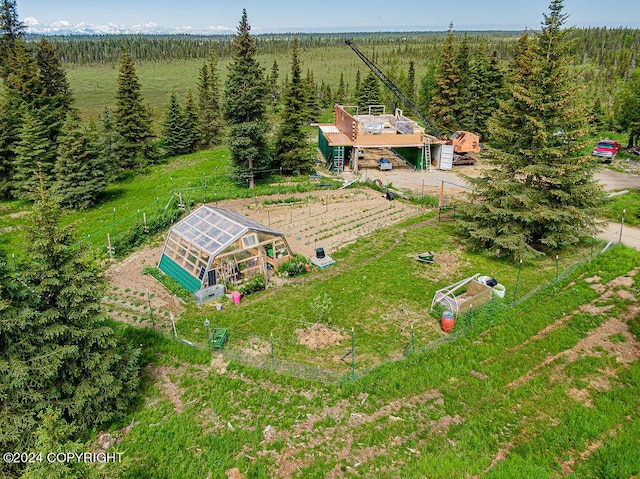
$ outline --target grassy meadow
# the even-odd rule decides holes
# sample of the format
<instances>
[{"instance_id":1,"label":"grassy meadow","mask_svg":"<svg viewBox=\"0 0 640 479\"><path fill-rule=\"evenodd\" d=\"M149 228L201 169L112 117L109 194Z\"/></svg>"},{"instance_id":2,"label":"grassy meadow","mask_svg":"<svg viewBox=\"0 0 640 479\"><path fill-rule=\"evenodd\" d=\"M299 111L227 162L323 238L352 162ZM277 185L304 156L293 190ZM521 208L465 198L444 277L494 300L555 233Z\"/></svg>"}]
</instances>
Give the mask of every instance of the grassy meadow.
<instances>
[{"instance_id":1,"label":"grassy meadow","mask_svg":"<svg viewBox=\"0 0 640 479\"><path fill-rule=\"evenodd\" d=\"M147 363L141 402L128 418L108 431L116 441L110 450L122 452L124 461L101 468L102 477L171 478L204 477L287 478L330 477L429 478L473 477L497 478L528 477L623 478L640 474L640 419L636 402L640 394L640 327L637 312L639 254L631 249L616 247L578 268L537 295L511 308L498 302L482 310L450 341L437 341L399 361L390 361L351 380L348 372L337 386L246 367L203 349L192 348L145 329L128 328L122 332L143 345L143 356ZM327 278L312 277L301 286L294 284L259 294L243 313L247 321L254 325L265 318L251 313L259 301L268 309L297 308L288 297L305 294L296 288L356 286L347 276L374 275L389 264L362 260L372 249L371 241L357 242L341 259L338 272L326 271ZM356 347L356 358L367 353L368 344L378 346L391 335L388 319L372 312L367 320L359 302L376 302L377 290L352 291L347 307L361 338ZM437 320L426 313L425 298L417 298L407 271L401 274L407 303L422 301L423 314L418 326L435 328ZM361 333L377 321L377 335ZM280 321L273 329L288 327Z\"/></svg>"}]
</instances>

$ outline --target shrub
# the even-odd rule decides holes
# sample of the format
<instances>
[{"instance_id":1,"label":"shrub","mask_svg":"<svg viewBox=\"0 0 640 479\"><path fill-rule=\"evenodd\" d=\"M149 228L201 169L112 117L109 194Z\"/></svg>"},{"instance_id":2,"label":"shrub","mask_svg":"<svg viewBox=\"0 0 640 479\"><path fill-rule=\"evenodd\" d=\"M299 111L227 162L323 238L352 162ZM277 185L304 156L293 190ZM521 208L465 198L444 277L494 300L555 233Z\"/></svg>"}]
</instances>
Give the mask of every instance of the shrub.
<instances>
[{"instance_id":1,"label":"shrub","mask_svg":"<svg viewBox=\"0 0 640 479\"><path fill-rule=\"evenodd\" d=\"M238 291L244 296L251 294L255 292L260 291L265 289L265 279L263 275L255 275L249 279L246 283L241 286Z\"/></svg>"},{"instance_id":2,"label":"shrub","mask_svg":"<svg viewBox=\"0 0 640 479\"><path fill-rule=\"evenodd\" d=\"M308 265L306 258L299 254L295 254L293 258L284 262L278 269L279 275L286 277L294 277L303 274L307 272L306 266Z\"/></svg>"},{"instance_id":3,"label":"shrub","mask_svg":"<svg viewBox=\"0 0 640 479\"><path fill-rule=\"evenodd\" d=\"M173 201L167 209L149 219L147 223L148 232L145 232L143 225L139 223L127 230L120 232L112 243L114 250L114 255L117 257L125 255L133 249L143 243L147 237L156 233L171 225L178 219L182 212L178 207L177 202Z\"/></svg>"}]
</instances>

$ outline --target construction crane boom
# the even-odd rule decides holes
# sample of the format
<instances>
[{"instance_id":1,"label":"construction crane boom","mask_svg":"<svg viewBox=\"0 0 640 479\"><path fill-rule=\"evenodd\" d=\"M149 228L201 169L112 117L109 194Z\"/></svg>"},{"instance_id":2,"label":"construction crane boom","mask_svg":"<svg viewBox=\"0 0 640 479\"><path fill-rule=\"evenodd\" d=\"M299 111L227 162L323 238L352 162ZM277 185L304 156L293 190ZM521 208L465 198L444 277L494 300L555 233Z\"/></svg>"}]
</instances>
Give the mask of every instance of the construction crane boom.
<instances>
[{"instance_id":1,"label":"construction crane boom","mask_svg":"<svg viewBox=\"0 0 640 479\"><path fill-rule=\"evenodd\" d=\"M425 130L432 135L440 138L443 134L423 113L416 103L410 98L383 72L366 56L363 54L351 40L347 39L345 42L360 58L386 87L402 102L405 107L412 111L413 114L424 123Z\"/></svg>"}]
</instances>

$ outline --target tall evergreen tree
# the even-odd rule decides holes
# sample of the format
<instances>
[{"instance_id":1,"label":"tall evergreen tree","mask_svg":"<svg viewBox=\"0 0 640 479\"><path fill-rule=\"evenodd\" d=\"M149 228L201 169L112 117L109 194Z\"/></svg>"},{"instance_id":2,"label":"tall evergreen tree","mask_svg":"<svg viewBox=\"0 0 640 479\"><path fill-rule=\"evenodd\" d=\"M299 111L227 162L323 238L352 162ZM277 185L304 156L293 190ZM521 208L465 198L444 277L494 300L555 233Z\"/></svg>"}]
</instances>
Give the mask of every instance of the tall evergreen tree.
<instances>
[{"instance_id":1,"label":"tall evergreen tree","mask_svg":"<svg viewBox=\"0 0 640 479\"><path fill-rule=\"evenodd\" d=\"M120 417L128 409L138 384L138 351L117 341L113 330L106 322L100 303L106 285L96 265L87 259L84 250L76 248L69 226L60 227L60 212L42 187L26 241L29 260L21 266L23 286L28 294L16 306L1 312L0 385L3 404L0 415L3 421L2 438L5 446L28 448L34 444L37 415L49 407L82 432Z\"/></svg>"},{"instance_id":2,"label":"tall evergreen tree","mask_svg":"<svg viewBox=\"0 0 640 479\"><path fill-rule=\"evenodd\" d=\"M430 105L430 114L436 123L446 129L453 130L457 129L457 124L460 111L459 109L460 81L456 59L456 44L453 31L453 25L450 24L441 56L439 69L435 77L435 88Z\"/></svg>"},{"instance_id":3,"label":"tall evergreen tree","mask_svg":"<svg viewBox=\"0 0 640 479\"><path fill-rule=\"evenodd\" d=\"M498 78L493 69L484 44L481 44L477 52L471 60L468 70L468 78L466 85L465 103L461 105L459 127L477 133L483 138L488 138L486 123L498 106L497 101L501 94L501 77Z\"/></svg>"},{"instance_id":4,"label":"tall evergreen tree","mask_svg":"<svg viewBox=\"0 0 640 479\"><path fill-rule=\"evenodd\" d=\"M197 108L192 92L188 90L185 96L185 102L183 112L183 116L185 136L185 153L192 153L196 151L198 145L201 141L202 137Z\"/></svg>"},{"instance_id":5,"label":"tall evergreen tree","mask_svg":"<svg viewBox=\"0 0 640 479\"><path fill-rule=\"evenodd\" d=\"M41 97L41 86L38 73L38 67L33 56L27 48L25 43L20 38L16 38L10 53L9 64L9 74L4 84L2 95L2 105L0 109L0 196L9 197L16 185L14 180L15 164L15 148L25 117L25 111L30 110L35 111L38 105L38 101Z\"/></svg>"},{"instance_id":6,"label":"tall evergreen tree","mask_svg":"<svg viewBox=\"0 0 640 479\"><path fill-rule=\"evenodd\" d=\"M353 99L352 100L357 103L357 97L361 87L361 77L360 70L357 70L356 75L354 91L353 95L354 95Z\"/></svg>"},{"instance_id":7,"label":"tall evergreen tree","mask_svg":"<svg viewBox=\"0 0 640 479\"><path fill-rule=\"evenodd\" d=\"M58 154L53 173L55 179L52 189L59 199L61 206L70 208L83 209L91 207L105 188L107 183L107 175L104 164L99 155L97 147L87 133L83 130L77 117L73 114L69 114L62 129Z\"/></svg>"},{"instance_id":8,"label":"tall evergreen tree","mask_svg":"<svg viewBox=\"0 0 640 479\"><path fill-rule=\"evenodd\" d=\"M14 196L23 199L32 199L40 178L49 187L53 180L53 170L56 157L52 150L47 128L40 118L38 110L24 108L23 119L14 148L15 153L14 166Z\"/></svg>"},{"instance_id":9,"label":"tall evergreen tree","mask_svg":"<svg viewBox=\"0 0 640 479\"><path fill-rule=\"evenodd\" d=\"M232 62L229 66L225 94L226 101L224 111L230 129L229 136L231 154L235 165L235 175L239 182L248 184L252 189L256 176L266 173L271 161L266 140L266 133L269 128L265 120L265 105L266 87L263 70L256 58L256 42L250 31L246 10L243 10L241 19L232 43Z\"/></svg>"},{"instance_id":10,"label":"tall evergreen tree","mask_svg":"<svg viewBox=\"0 0 640 479\"><path fill-rule=\"evenodd\" d=\"M8 78L9 70L9 66L8 62L12 55L16 40L22 35L26 27L19 19L17 11L16 0L0 0L0 52L3 52L0 56L0 77L5 80Z\"/></svg>"},{"instance_id":11,"label":"tall evergreen tree","mask_svg":"<svg viewBox=\"0 0 640 479\"><path fill-rule=\"evenodd\" d=\"M169 102L165 112L163 124L163 144L168 156L174 156L182 154L186 152L187 133L184 128L184 115L174 90L170 94Z\"/></svg>"},{"instance_id":12,"label":"tall evergreen tree","mask_svg":"<svg viewBox=\"0 0 640 479\"><path fill-rule=\"evenodd\" d=\"M218 67L217 58L213 49L211 50L208 62L204 62L199 72L198 85L198 122L202 138L201 142L206 149L221 143L224 128L220 103L220 93Z\"/></svg>"},{"instance_id":13,"label":"tall evergreen tree","mask_svg":"<svg viewBox=\"0 0 640 479\"><path fill-rule=\"evenodd\" d=\"M435 70L433 67L429 67L421 80L418 95L418 103L424 112L429 111L436 85L435 80Z\"/></svg>"},{"instance_id":14,"label":"tall evergreen tree","mask_svg":"<svg viewBox=\"0 0 640 479\"><path fill-rule=\"evenodd\" d=\"M596 218L604 199L603 193L592 177L597 163L590 157L583 156L588 130L587 116L577 103L580 96L575 81L568 72L568 48L567 31L561 28L567 17L562 13L563 0L552 0L549 14L545 14L541 32L533 42L524 34L517 43L508 86L508 95L490 121L489 128L498 148L491 153L491 168L484 171L480 178L466 178L474 188L478 202L465 207L461 226L473 244L483 247L497 247L516 258L536 256L540 248L556 248L574 244L582 237L594 234L597 230Z\"/></svg>"},{"instance_id":15,"label":"tall evergreen tree","mask_svg":"<svg viewBox=\"0 0 640 479\"><path fill-rule=\"evenodd\" d=\"M124 164L123 157L123 150L120 146L124 143L124 139L116 129L114 118L110 110L105 107L100 115L96 133L94 140L98 149L98 154L103 165L105 165L105 170L108 183L115 181L123 172L122 164Z\"/></svg>"},{"instance_id":16,"label":"tall evergreen tree","mask_svg":"<svg viewBox=\"0 0 640 479\"><path fill-rule=\"evenodd\" d=\"M318 120L320 112L320 103L317 85L314 78L313 72L309 69L307 69L306 77L304 82L306 94L305 108L307 113L307 122L310 123Z\"/></svg>"},{"instance_id":17,"label":"tall evergreen tree","mask_svg":"<svg viewBox=\"0 0 640 479\"><path fill-rule=\"evenodd\" d=\"M346 102L346 88L344 78L344 74L345 73L341 72L337 91L336 92L335 101L339 104L344 105Z\"/></svg>"},{"instance_id":18,"label":"tall evergreen tree","mask_svg":"<svg viewBox=\"0 0 640 479\"><path fill-rule=\"evenodd\" d=\"M381 104L381 95L378 78L371 71L369 73L362 83L360 89L357 93L357 105L362 108L365 108L370 105L377 105Z\"/></svg>"},{"instance_id":19,"label":"tall evergreen tree","mask_svg":"<svg viewBox=\"0 0 640 479\"><path fill-rule=\"evenodd\" d=\"M73 96L64 70L52 43L43 37L37 44L35 56L39 71L40 90L42 95L38 107L41 111L42 118L49 131L49 137L52 143L52 149L57 149L59 135L63 124L72 107Z\"/></svg>"},{"instance_id":20,"label":"tall evergreen tree","mask_svg":"<svg viewBox=\"0 0 640 479\"><path fill-rule=\"evenodd\" d=\"M280 126L276 140L276 159L285 171L299 173L305 171L310 171L313 167L313 159L303 128L306 119L305 106L307 95L305 82L302 78L297 38L294 38L291 56L291 75L284 99L284 105L280 117Z\"/></svg>"},{"instance_id":21,"label":"tall evergreen tree","mask_svg":"<svg viewBox=\"0 0 640 479\"><path fill-rule=\"evenodd\" d=\"M121 151L121 162L120 167L126 170L143 167L148 163L156 160L156 156L153 150L150 118L149 113L142 103L141 89L133 60L128 49L124 48L121 54L119 65L119 72L117 81L116 100L116 109L114 113L114 122L115 128L122 140L120 145Z\"/></svg>"},{"instance_id":22,"label":"tall evergreen tree","mask_svg":"<svg viewBox=\"0 0 640 479\"><path fill-rule=\"evenodd\" d=\"M413 100L415 99L416 91L416 81L415 62L412 60L410 60L407 75L405 86L405 91L408 97Z\"/></svg>"},{"instance_id":23,"label":"tall evergreen tree","mask_svg":"<svg viewBox=\"0 0 640 479\"><path fill-rule=\"evenodd\" d=\"M279 70L278 62L274 59L272 66L270 75L268 77L268 90L271 100L272 108L274 114L276 111L277 105L279 101L280 97L278 86Z\"/></svg>"}]
</instances>

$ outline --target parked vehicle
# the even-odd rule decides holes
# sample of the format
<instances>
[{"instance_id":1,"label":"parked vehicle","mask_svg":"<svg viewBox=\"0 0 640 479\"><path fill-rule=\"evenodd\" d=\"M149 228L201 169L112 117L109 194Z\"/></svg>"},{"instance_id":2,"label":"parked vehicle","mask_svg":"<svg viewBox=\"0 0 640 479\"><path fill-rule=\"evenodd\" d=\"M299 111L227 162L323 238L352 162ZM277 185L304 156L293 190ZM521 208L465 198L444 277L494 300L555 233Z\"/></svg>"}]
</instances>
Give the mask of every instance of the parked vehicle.
<instances>
[{"instance_id":1,"label":"parked vehicle","mask_svg":"<svg viewBox=\"0 0 640 479\"><path fill-rule=\"evenodd\" d=\"M604 139L606 140L600 140L593 150L592 156L602 157L605 163L611 163L620 149L620 144L613 140Z\"/></svg>"}]
</instances>

